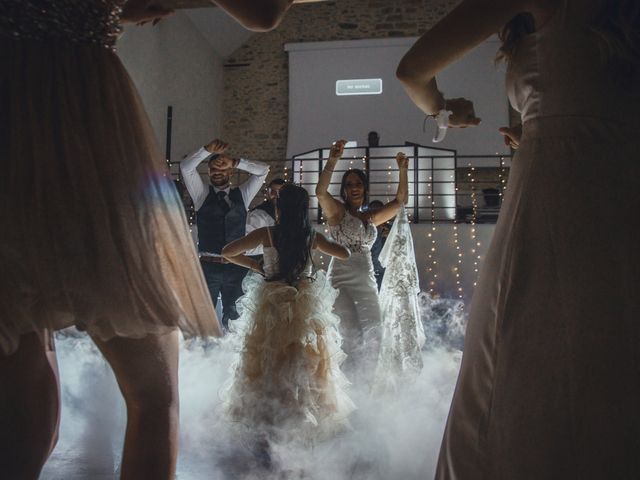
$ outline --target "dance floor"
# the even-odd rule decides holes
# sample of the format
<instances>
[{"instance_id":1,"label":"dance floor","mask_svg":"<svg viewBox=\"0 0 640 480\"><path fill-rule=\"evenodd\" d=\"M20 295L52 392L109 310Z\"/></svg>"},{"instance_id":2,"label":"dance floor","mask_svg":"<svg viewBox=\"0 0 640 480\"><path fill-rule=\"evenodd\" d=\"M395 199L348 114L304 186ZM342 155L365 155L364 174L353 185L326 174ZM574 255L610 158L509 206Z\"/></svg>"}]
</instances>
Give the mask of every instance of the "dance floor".
<instances>
[{"instance_id":1,"label":"dance floor","mask_svg":"<svg viewBox=\"0 0 640 480\"><path fill-rule=\"evenodd\" d=\"M409 480L430 478L434 470L441 437L460 362L465 315L459 302L444 300L432 301L423 296L422 315L428 339L423 352L424 368L414 383L389 394L372 396L353 388L350 393L358 407L351 420L353 429L327 441L318 442L311 446L273 446L272 469L265 471L248 446L233 441L230 423L223 410L221 395L230 380L230 368L235 356L236 342L229 338L219 341L182 341L180 364L181 432L177 479L181 480L282 479L306 479L323 480L362 479ZM62 416L60 440L41 476L41 480L111 480L117 477L125 420L124 407L111 372L87 337L74 331L58 334L57 347L61 376Z\"/></svg>"}]
</instances>

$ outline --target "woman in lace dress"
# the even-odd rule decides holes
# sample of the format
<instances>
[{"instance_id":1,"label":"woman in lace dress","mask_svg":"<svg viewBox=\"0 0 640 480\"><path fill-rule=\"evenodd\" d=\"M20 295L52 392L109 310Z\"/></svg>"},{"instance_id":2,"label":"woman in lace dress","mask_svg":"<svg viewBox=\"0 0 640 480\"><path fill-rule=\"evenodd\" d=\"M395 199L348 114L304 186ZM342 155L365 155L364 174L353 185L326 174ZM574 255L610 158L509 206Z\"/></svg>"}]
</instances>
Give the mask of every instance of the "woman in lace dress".
<instances>
[{"instance_id":1,"label":"woman in lace dress","mask_svg":"<svg viewBox=\"0 0 640 480\"><path fill-rule=\"evenodd\" d=\"M336 293L322 271L314 270L311 253L315 249L340 260L348 260L350 253L347 248L329 240L313 230L308 217L309 197L303 187L287 184L280 189L277 205L277 226L258 229L224 247L223 254L230 262L247 267L264 275L249 275L243 285L246 294L237 302L242 316L231 324L231 332L242 339L240 356L226 401L232 417L250 436L276 442L305 441L320 439L344 427L353 406L344 389L347 382L339 368L345 356L341 349L341 338L338 332L338 318L331 312ZM263 245L264 260L262 265L244 252Z\"/></svg>"},{"instance_id":2,"label":"woman in lace dress","mask_svg":"<svg viewBox=\"0 0 640 480\"><path fill-rule=\"evenodd\" d=\"M370 249L375 240L377 232L376 227L394 217L400 208L408 199L408 158L400 152L396 158L399 169L399 183L395 199L374 212L362 211L367 204L368 187L366 174L359 169L350 169L343 174L340 193L342 201L335 199L328 191L334 169L344 150L345 140L340 140L333 145L316 189L316 194L334 240L350 249L353 255L347 260L332 259L327 272L332 284L340 292L334 306L335 312L340 318L340 328L344 341L344 349L347 354L344 370L351 380L370 385L376 371L380 349L381 329L381 312Z\"/></svg>"},{"instance_id":3,"label":"woman in lace dress","mask_svg":"<svg viewBox=\"0 0 640 480\"><path fill-rule=\"evenodd\" d=\"M640 176L640 3L635 0L583 0L465 1L413 46L397 70L413 101L429 115L444 109L453 110L452 125L462 126L476 123L471 103L449 103L437 89L434 76L440 70L500 29L503 42L501 53L508 63L507 88L511 104L521 113L522 133L509 177L505 200L472 302L461 369L444 436L437 471L437 479L640 479L640 377L640 252L638 248L636 212L640 211L638 184Z\"/></svg>"},{"instance_id":4,"label":"woman in lace dress","mask_svg":"<svg viewBox=\"0 0 640 480\"><path fill-rule=\"evenodd\" d=\"M164 177L166 166L137 93L114 50L122 21L136 23L155 22L171 12L153 6L149 0L0 0L0 218L3 228L0 245L0 476L13 479L36 478L56 442L59 413L57 371L52 332L73 325L89 332L115 373L127 406L127 428L121 469L123 478L173 479L177 455L178 413L177 398L178 329L192 335L215 336L221 332L197 260L180 201L170 180ZM292 1L268 0L260 3L219 0L235 17L256 30L275 26Z\"/></svg>"}]
</instances>

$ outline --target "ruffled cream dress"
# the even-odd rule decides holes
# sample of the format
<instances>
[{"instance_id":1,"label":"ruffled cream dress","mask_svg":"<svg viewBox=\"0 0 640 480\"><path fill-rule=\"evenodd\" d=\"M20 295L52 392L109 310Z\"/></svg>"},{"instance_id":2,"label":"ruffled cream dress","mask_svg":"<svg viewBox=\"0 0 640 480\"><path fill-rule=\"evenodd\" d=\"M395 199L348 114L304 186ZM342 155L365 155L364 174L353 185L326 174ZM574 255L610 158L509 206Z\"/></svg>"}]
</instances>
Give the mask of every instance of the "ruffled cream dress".
<instances>
[{"instance_id":1,"label":"ruffled cream dress","mask_svg":"<svg viewBox=\"0 0 640 480\"><path fill-rule=\"evenodd\" d=\"M321 270L312 276L310 264L309 270L295 286L279 281L270 281L278 272L278 254L274 247L264 247L264 267L266 279L253 273L247 276L243 285L245 295L237 302L241 317L231 323L231 334L239 339L240 353L234 369L233 381L227 392L225 401L232 419L244 430L253 435L262 435L279 443L295 441L306 443L325 439L350 427L348 417L355 407L346 392L349 383L339 368L345 357L341 348L342 339L338 331L339 318L331 312L337 293Z\"/></svg>"}]
</instances>

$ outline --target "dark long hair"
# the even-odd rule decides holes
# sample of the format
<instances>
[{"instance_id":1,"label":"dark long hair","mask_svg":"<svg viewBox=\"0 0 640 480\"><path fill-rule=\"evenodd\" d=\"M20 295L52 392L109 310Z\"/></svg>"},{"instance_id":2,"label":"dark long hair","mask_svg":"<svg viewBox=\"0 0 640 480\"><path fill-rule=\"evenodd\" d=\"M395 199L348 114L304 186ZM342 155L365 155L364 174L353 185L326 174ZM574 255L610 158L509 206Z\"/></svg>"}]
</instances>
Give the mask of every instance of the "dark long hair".
<instances>
[{"instance_id":1,"label":"dark long hair","mask_svg":"<svg viewBox=\"0 0 640 480\"><path fill-rule=\"evenodd\" d=\"M365 196L363 201L363 205L366 205L368 202L368 192L369 188L368 179L366 174L363 170L359 169L349 169L343 174L341 184L340 191L340 195L342 199L347 207L347 197L345 191L347 178L351 173L355 173L359 177L362 182L364 186L365 192Z\"/></svg>"},{"instance_id":2,"label":"dark long hair","mask_svg":"<svg viewBox=\"0 0 640 480\"><path fill-rule=\"evenodd\" d=\"M280 189L277 202L278 212L278 223L274 229L273 241L279 257L279 274L273 279L285 281L290 284L295 284L308 265L313 241L313 230L309 218L309 196L304 188L291 184L286 184Z\"/></svg>"},{"instance_id":3,"label":"dark long hair","mask_svg":"<svg viewBox=\"0 0 640 480\"><path fill-rule=\"evenodd\" d=\"M600 8L593 20L587 26L588 30L594 35L601 53L601 62L603 66L608 66L616 69L616 73L620 73L627 76L637 74L640 67L640 2L636 0L602 0ZM518 49L520 42L524 35L535 32L535 23L532 15L525 13L517 15L504 26L499 34L502 44L496 60L509 63L514 57Z\"/></svg>"}]
</instances>

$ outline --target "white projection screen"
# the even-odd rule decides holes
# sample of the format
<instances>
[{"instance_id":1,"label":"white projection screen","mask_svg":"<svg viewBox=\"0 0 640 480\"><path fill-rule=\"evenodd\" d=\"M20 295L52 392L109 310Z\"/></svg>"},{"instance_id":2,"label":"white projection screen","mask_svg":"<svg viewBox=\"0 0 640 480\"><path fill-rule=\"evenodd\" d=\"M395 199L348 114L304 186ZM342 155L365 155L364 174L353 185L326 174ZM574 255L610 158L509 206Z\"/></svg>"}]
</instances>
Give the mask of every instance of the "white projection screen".
<instances>
[{"instance_id":1,"label":"white projection screen","mask_svg":"<svg viewBox=\"0 0 640 480\"><path fill-rule=\"evenodd\" d=\"M424 115L409 99L395 76L396 65L416 39L411 37L350 41L292 43L284 45L289 57L289 120L287 158L312 150L330 146L332 141L339 138L356 141L359 146L366 146L368 131L375 130L380 134L380 145L402 145L407 141L427 146L431 145L435 125L432 119L427 120L425 133L423 129ZM457 63L451 66L438 76L439 87L447 97L465 97L475 102L477 115L484 120L479 127L462 130L450 130L445 141L434 146L456 150L459 155L480 155L509 153L496 129L508 124L508 107L504 83L504 72L495 66L494 60L499 44L496 39L490 39ZM336 86L338 80L381 79L382 94L337 95Z\"/></svg>"}]
</instances>

